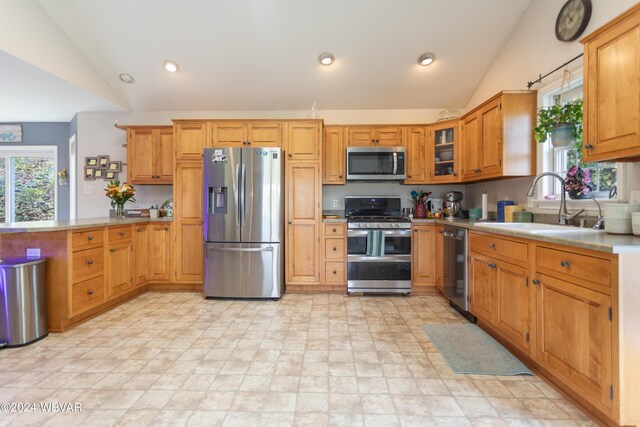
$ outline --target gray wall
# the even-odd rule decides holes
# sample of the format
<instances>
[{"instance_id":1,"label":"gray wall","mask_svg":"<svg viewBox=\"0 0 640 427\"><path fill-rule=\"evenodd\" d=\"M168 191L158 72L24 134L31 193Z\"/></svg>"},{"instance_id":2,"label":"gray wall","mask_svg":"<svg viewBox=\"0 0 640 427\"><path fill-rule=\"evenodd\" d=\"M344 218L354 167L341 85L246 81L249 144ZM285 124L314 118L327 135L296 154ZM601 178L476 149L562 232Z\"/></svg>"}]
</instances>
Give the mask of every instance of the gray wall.
<instances>
[{"instance_id":1,"label":"gray wall","mask_svg":"<svg viewBox=\"0 0 640 427\"><path fill-rule=\"evenodd\" d=\"M58 147L58 163L57 167L58 171L66 167L69 171L69 162L68 143L70 135L70 124L62 122L43 122L41 123L29 122L17 123L22 125L23 142L16 144L2 144L3 147L12 146L20 147L23 146L37 146L54 145ZM63 186L58 186L58 219L68 219L70 202L69 185ZM5 123L8 124L17 124L15 123ZM56 183L58 178L56 174Z\"/></svg>"}]
</instances>

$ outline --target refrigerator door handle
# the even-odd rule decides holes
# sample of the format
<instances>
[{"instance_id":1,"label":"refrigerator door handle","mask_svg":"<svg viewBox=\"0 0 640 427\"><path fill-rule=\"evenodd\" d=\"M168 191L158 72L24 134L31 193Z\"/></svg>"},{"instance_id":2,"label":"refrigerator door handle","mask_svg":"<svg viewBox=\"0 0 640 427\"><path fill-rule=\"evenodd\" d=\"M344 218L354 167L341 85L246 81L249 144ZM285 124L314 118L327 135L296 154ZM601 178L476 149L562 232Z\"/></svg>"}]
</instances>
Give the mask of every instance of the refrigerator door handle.
<instances>
[{"instance_id":1,"label":"refrigerator door handle","mask_svg":"<svg viewBox=\"0 0 640 427\"><path fill-rule=\"evenodd\" d=\"M241 166L241 178L240 187L242 191L241 200L241 208L240 212L241 218L241 226L244 228L246 220L246 168L243 163Z\"/></svg>"},{"instance_id":2,"label":"refrigerator door handle","mask_svg":"<svg viewBox=\"0 0 640 427\"><path fill-rule=\"evenodd\" d=\"M213 247L209 247L208 249L209 251L228 252L260 252L269 251L273 252L273 247L251 248L225 248Z\"/></svg>"},{"instance_id":3,"label":"refrigerator door handle","mask_svg":"<svg viewBox=\"0 0 640 427\"><path fill-rule=\"evenodd\" d=\"M235 174L236 174L235 178L235 183L236 183L234 191L234 198L236 209L238 209L237 216L237 221L236 228L240 228L240 212L238 208L239 197L239 193L240 189L238 183L239 183L240 173L240 164L237 164Z\"/></svg>"}]
</instances>

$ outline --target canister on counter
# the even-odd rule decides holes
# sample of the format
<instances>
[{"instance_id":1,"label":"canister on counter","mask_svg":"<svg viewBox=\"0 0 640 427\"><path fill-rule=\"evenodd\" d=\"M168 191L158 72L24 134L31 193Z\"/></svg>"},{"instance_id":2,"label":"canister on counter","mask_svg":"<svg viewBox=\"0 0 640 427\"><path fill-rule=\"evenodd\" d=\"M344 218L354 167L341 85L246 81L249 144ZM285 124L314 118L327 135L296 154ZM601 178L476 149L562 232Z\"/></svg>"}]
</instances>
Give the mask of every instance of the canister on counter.
<instances>
[{"instance_id":1,"label":"canister on counter","mask_svg":"<svg viewBox=\"0 0 640 427\"><path fill-rule=\"evenodd\" d=\"M532 212L524 211L520 211L518 212L513 212L513 222L524 223L529 223L533 222L533 216Z\"/></svg>"},{"instance_id":2,"label":"canister on counter","mask_svg":"<svg viewBox=\"0 0 640 427\"><path fill-rule=\"evenodd\" d=\"M515 202L513 201L507 200L497 201L497 222L505 222L505 209L504 211L505 206L510 206L515 204Z\"/></svg>"},{"instance_id":3,"label":"canister on counter","mask_svg":"<svg viewBox=\"0 0 640 427\"><path fill-rule=\"evenodd\" d=\"M505 206L504 209L504 222L514 222L514 221L513 217L514 213L519 212L524 210L521 206L517 205L513 205L509 206Z\"/></svg>"}]
</instances>

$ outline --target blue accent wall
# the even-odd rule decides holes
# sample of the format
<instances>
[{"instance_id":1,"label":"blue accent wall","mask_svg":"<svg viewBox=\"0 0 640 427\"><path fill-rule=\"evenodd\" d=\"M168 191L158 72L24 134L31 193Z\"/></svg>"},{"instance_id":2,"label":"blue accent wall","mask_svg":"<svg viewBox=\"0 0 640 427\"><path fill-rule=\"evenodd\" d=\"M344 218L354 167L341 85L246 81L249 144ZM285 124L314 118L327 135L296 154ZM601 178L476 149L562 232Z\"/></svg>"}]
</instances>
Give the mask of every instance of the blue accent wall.
<instances>
[{"instance_id":1,"label":"blue accent wall","mask_svg":"<svg viewBox=\"0 0 640 427\"><path fill-rule=\"evenodd\" d=\"M70 129L70 123L60 122L26 122L22 123L1 123L4 124L22 124L22 136L23 142L15 144L2 144L2 147L14 146L18 147L25 146L39 146L54 145L58 147L58 171L65 167L69 171L69 139L71 134ZM69 185L63 186L58 185L58 219L68 219L70 203ZM56 175L56 183L58 178Z\"/></svg>"}]
</instances>

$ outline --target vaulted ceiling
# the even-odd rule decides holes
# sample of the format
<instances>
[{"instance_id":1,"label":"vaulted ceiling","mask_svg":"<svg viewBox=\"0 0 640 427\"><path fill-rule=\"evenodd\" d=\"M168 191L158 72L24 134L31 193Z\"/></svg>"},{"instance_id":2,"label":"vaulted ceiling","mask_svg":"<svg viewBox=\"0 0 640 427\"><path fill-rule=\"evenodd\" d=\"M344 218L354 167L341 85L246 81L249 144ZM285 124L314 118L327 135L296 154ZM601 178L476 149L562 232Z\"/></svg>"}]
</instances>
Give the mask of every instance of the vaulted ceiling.
<instances>
[{"instance_id":1,"label":"vaulted ceiling","mask_svg":"<svg viewBox=\"0 0 640 427\"><path fill-rule=\"evenodd\" d=\"M408 109L464 107L478 84L517 24L530 0L181 0L37 0L38 4L65 34L69 43L94 67L95 73L109 85L120 100L120 107L137 111L183 110L275 110L306 109L316 100L322 109ZM317 56L326 50L337 57L332 67L318 65ZM428 67L418 66L417 57L424 52L433 52L437 60ZM171 75L162 68L167 58L180 64L179 72ZM135 84L126 85L118 79L119 73L128 73L135 77ZM78 108L90 108L86 103L78 102ZM77 96L70 91L70 100ZM74 83L72 77L65 84Z\"/></svg>"}]
</instances>

